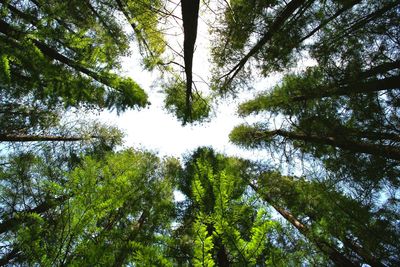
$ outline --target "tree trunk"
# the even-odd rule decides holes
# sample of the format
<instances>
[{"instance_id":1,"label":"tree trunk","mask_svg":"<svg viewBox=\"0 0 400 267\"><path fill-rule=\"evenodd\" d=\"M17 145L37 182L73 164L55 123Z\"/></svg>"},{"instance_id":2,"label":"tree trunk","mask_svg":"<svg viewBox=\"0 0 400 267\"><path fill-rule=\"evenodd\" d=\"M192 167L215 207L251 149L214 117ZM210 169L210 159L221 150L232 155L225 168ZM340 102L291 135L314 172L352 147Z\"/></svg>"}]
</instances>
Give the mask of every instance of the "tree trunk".
<instances>
[{"instance_id":1,"label":"tree trunk","mask_svg":"<svg viewBox=\"0 0 400 267\"><path fill-rule=\"evenodd\" d=\"M370 93L385 90L397 89L400 88L400 75L391 77L379 80L364 82L356 83L352 83L346 86L337 88L321 88L321 90L305 95L294 96L289 98L288 103L292 102L296 102L310 100L324 97L341 96L345 95L349 96L360 93Z\"/></svg>"},{"instance_id":2,"label":"tree trunk","mask_svg":"<svg viewBox=\"0 0 400 267\"><path fill-rule=\"evenodd\" d=\"M367 263L373 267L385 267L379 260L370 253L365 250L364 248L359 245L355 243L351 240L345 237L342 241L342 238L341 240L345 246L351 249L364 259L366 263Z\"/></svg>"},{"instance_id":3,"label":"tree trunk","mask_svg":"<svg viewBox=\"0 0 400 267\"><path fill-rule=\"evenodd\" d=\"M249 183L250 187L256 192L267 202L291 224L303 235L312 242L338 266L358 266L355 264L332 245L326 241L319 237L312 236L309 229L303 224L294 216L290 212L279 206L275 204L275 203L268 195L264 193L260 193L257 187L251 183Z\"/></svg>"},{"instance_id":4,"label":"tree trunk","mask_svg":"<svg viewBox=\"0 0 400 267\"><path fill-rule=\"evenodd\" d=\"M328 23L332 21L351 8L355 5L361 2L361 0L355 0L351 2L345 4L344 7L339 10L333 15L327 19L325 20L318 26L308 34L301 39L299 39L301 40L297 43L300 44L312 36L317 32L327 25Z\"/></svg>"},{"instance_id":5,"label":"tree trunk","mask_svg":"<svg viewBox=\"0 0 400 267\"><path fill-rule=\"evenodd\" d=\"M119 267L123 266L125 262L127 257L132 253L132 249L130 245L128 244L132 241L134 241L139 232L142 228L146 219L147 219L147 212L143 211L140 217L136 223L132 225L132 227L131 231L126 239L124 244L120 250L118 251L118 255L117 255L113 266L115 267Z\"/></svg>"},{"instance_id":6,"label":"tree trunk","mask_svg":"<svg viewBox=\"0 0 400 267\"><path fill-rule=\"evenodd\" d=\"M265 44L271 40L275 33L279 31L283 26L284 24L290 17L295 11L297 9L306 1L304 0L293 0L288 3L281 13L275 19L268 29L268 30L252 49L231 69L228 73L223 76L225 77L231 75L224 83L225 86L231 83L234 78L245 65L250 58L260 51Z\"/></svg>"},{"instance_id":7,"label":"tree trunk","mask_svg":"<svg viewBox=\"0 0 400 267\"><path fill-rule=\"evenodd\" d=\"M184 57L186 80L186 109L184 122L185 124L188 120L191 121L192 105L192 84L193 80L192 75L193 75L192 71L193 61L194 48L197 36L198 16L200 0L181 0L182 14L183 25L184 31Z\"/></svg>"},{"instance_id":8,"label":"tree trunk","mask_svg":"<svg viewBox=\"0 0 400 267\"><path fill-rule=\"evenodd\" d=\"M365 249L360 245L359 245L350 239L351 238L344 237L340 234L336 233L332 233L332 236L334 236L344 244L344 246L350 249L361 257L367 263L373 267L385 267L373 254ZM317 212L313 214L307 213L304 214L309 217L315 222L321 220L322 216L318 216L322 213L321 212Z\"/></svg>"},{"instance_id":9,"label":"tree trunk","mask_svg":"<svg viewBox=\"0 0 400 267\"><path fill-rule=\"evenodd\" d=\"M374 76L380 74L384 74L389 71L400 68L400 60L398 60L396 61L384 63L375 67L369 69L361 73L359 78L363 79Z\"/></svg>"},{"instance_id":10,"label":"tree trunk","mask_svg":"<svg viewBox=\"0 0 400 267\"><path fill-rule=\"evenodd\" d=\"M386 145L381 145L371 144L349 140L345 137L341 138L338 138L334 136L316 136L318 135L300 133L290 132L283 130L275 130L273 131L260 133L258 138L263 139L261 138L269 137L277 135L293 140L297 140L324 145L328 145L340 148L346 150L358 153L364 153L384 157L396 160L400 160L400 151L398 148Z\"/></svg>"},{"instance_id":11,"label":"tree trunk","mask_svg":"<svg viewBox=\"0 0 400 267\"><path fill-rule=\"evenodd\" d=\"M1 258L0 259L0 266L4 266L9 264L12 260L18 257L19 251L14 249L12 250L7 254Z\"/></svg>"},{"instance_id":12,"label":"tree trunk","mask_svg":"<svg viewBox=\"0 0 400 267\"><path fill-rule=\"evenodd\" d=\"M385 74L389 71L400 68L400 61L395 61L393 62L385 63L358 74L357 79L362 82L350 82L350 83L339 88L336 84L323 86L312 92L305 94L296 95L292 96L288 96L286 101L272 99L270 94L258 96L253 100L247 101L239 106L245 106L251 103L254 107L249 111L241 112L242 116L250 113L265 109L263 105L269 106L274 103L272 106L276 107L288 105L292 103L306 101L325 97L340 96L349 96L361 93L371 93L385 90L400 89L400 76L393 76L391 77L373 81L363 81L361 80L381 74ZM283 96L278 98L287 98Z\"/></svg>"},{"instance_id":13,"label":"tree trunk","mask_svg":"<svg viewBox=\"0 0 400 267\"><path fill-rule=\"evenodd\" d=\"M88 138L79 136L63 136L41 135L18 135L0 134L0 142L38 142L45 141L56 142L60 141L65 142L70 142L87 140ZM99 136L90 136L89 138L99 138Z\"/></svg>"}]
</instances>

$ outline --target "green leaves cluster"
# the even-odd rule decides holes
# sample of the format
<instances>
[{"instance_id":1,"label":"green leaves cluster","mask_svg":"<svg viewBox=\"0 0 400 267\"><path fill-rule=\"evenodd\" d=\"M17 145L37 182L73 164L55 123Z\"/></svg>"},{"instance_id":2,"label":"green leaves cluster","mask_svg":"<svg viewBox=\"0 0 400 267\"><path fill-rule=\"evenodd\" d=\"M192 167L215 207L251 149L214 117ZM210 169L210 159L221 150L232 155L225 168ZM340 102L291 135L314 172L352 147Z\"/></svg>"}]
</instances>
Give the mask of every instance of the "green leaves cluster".
<instances>
[{"instance_id":1,"label":"green leaves cluster","mask_svg":"<svg viewBox=\"0 0 400 267\"><path fill-rule=\"evenodd\" d=\"M170 227L173 208L172 201L172 189L171 180L163 176L164 172L158 158L150 153L130 150L108 154L102 159L96 159L92 157L84 157L78 167L65 174L62 180L58 177L51 181L51 187L46 186L41 189L41 194L48 196L33 200L27 191L21 198L22 212L11 211L8 218L3 216L3 227L7 221L14 220L14 225L9 224L7 229L3 228L7 233L2 242L8 243L11 251L18 250L18 254L10 258L16 263L38 263L46 266L55 265L79 265L84 264L121 265L128 261L151 262L165 262L160 253L160 249L157 243L162 241L161 235ZM36 172L30 177L25 177L25 183L35 181ZM2 198L7 196L3 193L11 190L5 184L2 191ZM11 177L3 172L3 180L8 182ZM27 206L36 207L30 212L25 212ZM34 166L42 167L43 161L37 161ZM15 196L9 194L8 199L15 202ZM11 209L20 209L16 203ZM38 181L40 185L46 181L42 179ZM33 163L24 163L28 166ZM18 239L13 239L14 234ZM30 189L35 189L26 185Z\"/></svg>"},{"instance_id":2,"label":"green leaves cluster","mask_svg":"<svg viewBox=\"0 0 400 267\"><path fill-rule=\"evenodd\" d=\"M196 122L201 123L207 121L210 115L211 111L210 103L210 99L205 97L199 92L195 92L192 96L190 110L190 114L188 114L186 99L186 90L185 83L181 81L177 80L164 85L166 96L164 103L167 110L168 111L176 116L177 119L182 122L183 125L187 123L192 123Z\"/></svg>"},{"instance_id":3,"label":"green leaves cluster","mask_svg":"<svg viewBox=\"0 0 400 267\"><path fill-rule=\"evenodd\" d=\"M3 64L4 68L1 72L7 74L2 82L2 93L15 98L29 97L34 101L39 101L46 105L62 104L66 107L86 105L93 107L115 109L122 111L128 108L145 106L147 102L147 97L144 91L134 82L130 79L124 78L112 73L118 70L119 62L119 57L128 54L129 40L121 25L114 17L117 6L106 2L85 2L68 5L62 2L48 3L40 1L30 1L24 4L13 1L4 1L1 6L9 14L1 19L2 31L1 40ZM82 14L91 14L91 16L82 16Z\"/></svg>"}]
</instances>

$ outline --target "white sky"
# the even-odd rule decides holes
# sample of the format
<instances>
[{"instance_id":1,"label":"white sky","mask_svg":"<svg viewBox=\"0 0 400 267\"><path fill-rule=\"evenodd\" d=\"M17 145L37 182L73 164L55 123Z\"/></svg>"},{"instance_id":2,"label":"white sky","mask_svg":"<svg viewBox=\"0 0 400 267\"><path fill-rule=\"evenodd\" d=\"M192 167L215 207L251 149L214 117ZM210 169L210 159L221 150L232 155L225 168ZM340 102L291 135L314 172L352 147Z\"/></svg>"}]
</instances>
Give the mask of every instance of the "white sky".
<instances>
[{"instance_id":1,"label":"white sky","mask_svg":"<svg viewBox=\"0 0 400 267\"><path fill-rule=\"evenodd\" d=\"M185 153L190 152L200 146L210 146L218 151L230 155L235 155L250 158L262 157L266 155L266 152L248 151L242 150L230 143L228 136L233 127L246 121L235 116L235 110L239 102L233 103L224 103L220 104L210 122L199 125L188 125L184 127L176 119L173 114L168 114L163 108L163 103L165 96L159 92L162 89L154 85L154 81L158 78L157 73L150 73L142 69L140 65L140 58L135 50L130 58L124 58L122 63L124 74L135 80L148 93L151 106L140 111L134 110L127 111L119 116L115 114L106 111L101 113L99 117L100 120L109 124L116 125L126 133L125 146L145 148L157 152L162 156L166 155L171 156L180 157ZM202 17L199 21L199 26L194 57L194 61L193 72L208 81L210 65L208 62L209 56L209 41L208 30ZM183 43L182 29L178 26L172 30L173 39L168 40L172 46L177 47ZM176 12L176 15L181 16L179 7ZM246 98L250 98L254 93L248 93ZM204 84L196 83L197 86L201 88ZM239 98L241 102L245 100ZM177 61L182 62L178 58Z\"/></svg>"},{"instance_id":2,"label":"white sky","mask_svg":"<svg viewBox=\"0 0 400 267\"><path fill-rule=\"evenodd\" d=\"M242 150L230 143L228 136L233 127L246 121L239 118L234 114L238 103L224 103L219 105L214 116L210 122L199 125L188 125L183 127L172 114L168 114L163 108L163 101L165 97L160 91L160 88L152 86L153 82L157 77L157 74L152 74L141 69L136 59L125 59L123 65L126 70L128 75L141 85L149 95L149 99L151 103L150 107L140 110L130 110L118 116L114 113L103 111L99 117L101 121L120 127L126 134L125 145L129 146L145 148L157 152L162 156L167 155L179 157L185 152L189 152L200 146L211 146L218 151L231 155L238 155L248 158L255 158L255 156L262 156L262 152Z\"/></svg>"}]
</instances>

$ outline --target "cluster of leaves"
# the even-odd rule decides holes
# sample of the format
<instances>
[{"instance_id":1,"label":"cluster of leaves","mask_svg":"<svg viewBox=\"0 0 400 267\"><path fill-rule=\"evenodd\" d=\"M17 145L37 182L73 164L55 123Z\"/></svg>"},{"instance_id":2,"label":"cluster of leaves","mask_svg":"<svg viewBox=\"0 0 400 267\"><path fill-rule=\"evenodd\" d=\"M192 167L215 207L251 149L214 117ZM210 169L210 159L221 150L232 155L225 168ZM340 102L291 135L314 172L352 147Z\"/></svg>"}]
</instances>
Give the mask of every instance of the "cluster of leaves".
<instances>
[{"instance_id":1,"label":"cluster of leaves","mask_svg":"<svg viewBox=\"0 0 400 267\"><path fill-rule=\"evenodd\" d=\"M172 82L164 85L164 92L166 93L166 97L164 103L166 108L169 112L174 114L178 120L182 121L182 124L197 122L201 123L205 121L209 118L211 110L210 103L210 99L205 97L199 92L192 95L190 105L190 113L188 113L187 107L186 96L186 86L184 82L175 81L177 82L170 81Z\"/></svg>"},{"instance_id":2,"label":"cluster of leaves","mask_svg":"<svg viewBox=\"0 0 400 267\"><path fill-rule=\"evenodd\" d=\"M101 1L70 4L60 1L49 3L45 1L30 1L22 3L18 1L3 1L1 5L2 18L1 23L1 55L2 61L1 78L2 92L14 98L26 97L33 101L40 101L47 106L62 104L66 107L84 105L95 107L115 109L122 111L128 108L145 106L148 98L142 88L129 78L124 78L114 74L119 64L119 57L128 54L129 40L121 25L115 18L116 5L107 6L111 3Z\"/></svg>"},{"instance_id":3,"label":"cluster of leaves","mask_svg":"<svg viewBox=\"0 0 400 267\"><path fill-rule=\"evenodd\" d=\"M39 264L44 266L61 265L99 264L104 265L122 265L125 261L142 262L144 257L153 264L163 263L163 256L152 257L159 254L158 242L162 241L163 235L168 228L173 209L171 180L164 173L161 162L152 153L129 150L123 152L106 154L100 158L98 152L92 156L81 157L79 161L69 166L55 167L54 162L45 157L37 157L30 155L20 155L11 158L10 167L3 167L1 173L1 187L2 197L7 205L2 206L2 243L7 245L2 248L2 264L11 262L18 263Z\"/></svg>"}]
</instances>

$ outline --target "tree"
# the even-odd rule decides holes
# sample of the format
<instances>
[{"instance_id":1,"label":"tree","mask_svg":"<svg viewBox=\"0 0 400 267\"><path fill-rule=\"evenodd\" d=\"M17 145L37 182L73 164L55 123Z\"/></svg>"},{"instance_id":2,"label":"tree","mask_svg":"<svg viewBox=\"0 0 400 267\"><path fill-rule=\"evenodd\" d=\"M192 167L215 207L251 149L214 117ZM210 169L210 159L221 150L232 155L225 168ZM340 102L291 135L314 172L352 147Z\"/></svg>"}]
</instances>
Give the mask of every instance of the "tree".
<instances>
[{"instance_id":1,"label":"tree","mask_svg":"<svg viewBox=\"0 0 400 267\"><path fill-rule=\"evenodd\" d=\"M185 63L186 85L186 93L185 100L186 110L185 114L184 123L192 120L192 104L193 98L192 94L193 72L192 74L193 58L195 42L197 37L197 25L200 1L198 0L193 1L181 0L182 17L184 32L184 59Z\"/></svg>"},{"instance_id":2,"label":"tree","mask_svg":"<svg viewBox=\"0 0 400 267\"><path fill-rule=\"evenodd\" d=\"M303 234L323 251L328 254L331 259L339 265L353 262L357 264L365 262L373 266L383 266L397 264L398 260L397 255L399 248L396 242L398 231L394 222L388 218L381 215L387 211L379 210L374 212L373 207L366 206L338 192L332 187L324 183L288 176L283 176L278 172L269 171L262 174L250 184L254 190L271 205L285 218L289 221ZM343 248L337 247L338 242Z\"/></svg>"},{"instance_id":3,"label":"tree","mask_svg":"<svg viewBox=\"0 0 400 267\"><path fill-rule=\"evenodd\" d=\"M290 21L293 28L288 27L283 30L287 37L282 49L277 43L263 46L255 55L260 63L252 69L258 70L264 75L268 75L275 71L285 71L282 81L269 90L261 93L252 100L242 103L239 107L239 114L243 116L259 113L268 117L268 121L262 121L253 125L242 125L235 128L230 135L232 142L248 148L269 148L274 153L289 155L289 164L297 159L318 164L324 170L319 173L319 179L336 185L336 189L344 191L367 205L374 203L382 195L386 195L384 203L392 198L397 199L395 192L399 184L399 163L398 122L399 66L398 59L399 43L392 38L400 33L396 26L398 2L390 1L383 1L371 3L364 1L349 1L345 2L324 4L316 2L303 6ZM297 53L307 53L311 59L315 60L315 66L294 71L289 68L298 62ZM308 18L300 19L308 13ZM249 37L244 41L251 42ZM261 27L258 23L254 28Z\"/></svg>"},{"instance_id":4,"label":"tree","mask_svg":"<svg viewBox=\"0 0 400 267\"><path fill-rule=\"evenodd\" d=\"M266 266L275 265L356 266L366 264L373 266L399 265L399 186L400 182L399 93L399 2L394 0L370 1L365 0L327 1L296 0L286 1L246 1L238 0L211 2L181 1L182 17L175 16L173 2L157 0L88 0L82 1L0 0L0 142L3 149L0 162L0 265L13 265L198 266ZM130 108L141 108L149 103L143 89L131 79L120 75L120 57L128 55L132 39L138 44L144 68L160 70L162 88L166 94L164 104L183 124L205 121L211 112L211 99L251 86L251 82L280 72L283 80L238 107L241 117L259 113L261 121L252 125L239 125L230 134L231 141L240 146L252 149L270 149L271 155L263 164L219 154L208 148L200 148L181 161L171 158L159 158L154 153L123 148L116 153L116 146L122 144L122 134L118 129L91 121L75 124L66 114L75 108L78 112L107 109L122 112ZM214 41L211 49L214 65L211 89L216 92L208 97L197 88L192 69L199 14L211 9L213 5L223 7L213 11L218 19L211 25ZM177 51L168 36L170 25L183 26L182 51ZM298 175L291 175L285 168L277 169L272 160L274 154L282 155ZM186 197L179 203L172 199L177 189ZM312 60L312 66L303 67L303 59Z\"/></svg>"},{"instance_id":5,"label":"tree","mask_svg":"<svg viewBox=\"0 0 400 267\"><path fill-rule=\"evenodd\" d=\"M93 5L90 1L77 3L66 7L64 2L44 3L35 0L24 3L2 1L2 7L3 13L7 14L1 21L2 73L1 78L2 91L14 98L28 97L32 100L44 101L45 105L61 103L68 107L84 104L115 109L122 111L128 108L145 106L147 102L147 95L133 80L115 75L112 71L117 69L119 57L128 53L128 39L122 28L113 17L116 8L107 6L107 2L98 2ZM82 12L94 15L92 16L81 16Z\"/></svg>"},{"instance_id":6,"label":"tree","mask_svg":"<svg viewBox=\"0 0 400 267\"><path fill-rule=\"evenodd\" d=\"M164 84L164 89L166 96L164 103L167 110L175 115L177 119L181 121L183 126L184 124L197 122L201 123L207 120L209 116L211 111L210 104L210 97L203 96L200 92L190 93L190 98L189 103L187 98L188 94L185 88L187 88L184 82L177 77L176 76L176 80L172 80Z\"/></svg>"},{"instance_id":7,"label":"tree","mask_svg":"<svg viewBox=\"0 0 400 267\"><path fill-rule=\"evenodd\" d=\"M243 68L250 59L255 58L259 64L249 69L253 72L258 70L267 77L271 72L285 70L296 65L299 59L304 57L307 53L321 65L331 64L336 67L334 57L343 67L349 66L355 56L360 59L362 53L369 56L364 58L367 62L366 67L392 59L396 60L392 52L397 43L392 39L396 34L395 23L397 15L395 11L398 4L394 1L383 1L371 3L367 1L333 1L329 2L311 1L278 1L274 2L264 1L256 1L245 3L241 1L235 1L225 7L225 13L221 20L221 27L214 30L217 35L216 44L213 48L213 57L216 65L214 79L216 88L224 93L228 89L236 89L244 83L251 74L243 72ZM378 39L382 40L382 45L378 46L373 42Z\"/></svg>"},{"instance_id":8,"label":"tree","mask_svg":"<svg viewBox=\"0 0 400 267\"><path fill-rule=\"evenodd\" d=\"M285 246L281 247L275 241L281 230L277 221L272 219L267 209L257 200L257 196L250 193L248 181L249 162L236 158L226 157L207 148L198 148L186 161L185 167L178 176L178 188L185 194L186 198L182 212L180 225L173 234L174 240L174 255L178 255L179 264L192 264L196 266L209 266L256 265L265 266L269 264L283 264L289 262L297 263L306 262L305 257L297 261L294 255L285 250Z\"/></svg>"},{"instance_id":9,"label":"tree","mask_svg":"<svg viewBox=\"0 0 400 267\"><path fill-rule=\"evenodd\" d=\"M66 265L87 263L122 266L128 262L147 262L151 264L165 264L157 242L162 242L162 234L168 230L173 209L172 202L172 187L158 159L152 153L129 150L116 153L110 153L101 158L85 157L78 166L62 177L57 175L54 180L45 180L43 174L41 180L35 181L35 177L42 171L54 171L51 165L46 166L42 160L24 161L25 171L18 171L22 164L13 165L21 175L12 177L10 171L3 168L2 177L9 181L21 178L25 179L24 195L17 194L22 203L13 200L18 210L11 210L7 219L3 219L2 230L6 233L2 242L7 243L9 252L1 259L2 263L52 265L57 264ZM47 196L46 200L41 201L34 208L26 208L35 206L29 202L37 201L32 193ZM6 192L7 187L3 186L2 192ZM6 222L14 223L7 227ZM12 196L3 194L3 198ZM51 199L51 195L60 197ZM32 187L36 182L38 187Z\"/></svg>"},{"instance_id":10,"label":"tree","mask_svg":"<svg viewBox=\"0 0 400 267\"><path fill-rule=\"evenodd\" d=\"M201 123L208 119L211 113L211 97L204 94L204 92L198 88L194 79L193 67L194 59L195 46L197 35L197 28L199 16L200 5L200 1L188 1L184 0L180 2L182 17L171 17L178 24L174 27L183 27L183 44L179 43L176 45L183 47L181 52L175 49L172 44L167 44L167 52L173 53L172 59L160 65L163 73L163 79L162 86L166 96L164 103L167 111L175 115L178 120L184 125L197 122ZM177 65L178 69L172 67ZM183 62L180 64L179 58Z\"/></svg>"}]
</instances>

